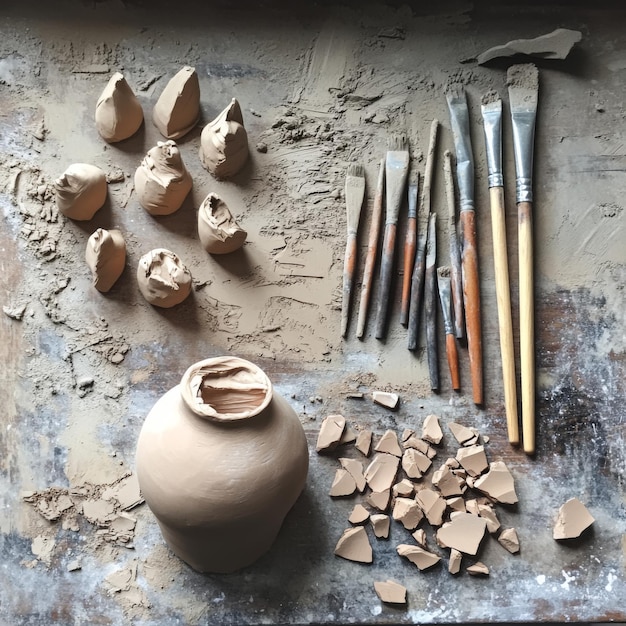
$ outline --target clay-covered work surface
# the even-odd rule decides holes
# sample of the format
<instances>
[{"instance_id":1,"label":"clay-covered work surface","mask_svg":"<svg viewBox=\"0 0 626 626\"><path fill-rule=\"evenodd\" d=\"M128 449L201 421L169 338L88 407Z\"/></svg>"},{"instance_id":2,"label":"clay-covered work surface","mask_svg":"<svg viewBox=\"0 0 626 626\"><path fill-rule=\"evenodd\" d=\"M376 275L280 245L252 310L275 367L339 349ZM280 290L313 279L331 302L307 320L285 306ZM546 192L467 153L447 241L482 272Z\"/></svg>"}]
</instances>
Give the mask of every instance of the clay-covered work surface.
<instances>
[{"instance_id":1,"label":"clay-covered work surface","mask_svg":"<svg viewBox=\"0 0 626 626\"><path fill-rule=\"evenodd\" d=\"M3 7L0 22L0 271L2 383L0 387L0 622L10 624L101 624L418 623L476 621L625 621L625 396L624 113L626 46L621 9L499 9L464 2L416 8L376 2L357 9L316 4L309 9L193 7L124 2L24 1ZM238 355L259 364L296 410L307 433L312 462L308 483L271 551L248 570L228 576L200 576L169 553L133 479L135 443L143 420L156 400L177 382L190 363L218 354ZM485 372L485 408L477 410L471 401L467 351L460 348L462 393L451 392L440 334L441 394L431 395L423 339L415 355L406 350L406 332L399 324L400 280L396 284L387 341L374 340L372 313L363 341L356 340L353 316L346 341L340 339L341 282L347 222L343 192L347 165L358 160L366 167L367 203L362 212L358 280L362 270L378 166L391 132L407 132L414 166L422 173L431 120L442 122L432 204L439 213L440 265L448 262L441 154L453 146L443 89L452 79L466 84L473 125ZM497 507L502 526L519 532L520 554L511 554L495 540L485 541L475 558L490 570L487 576L448 573L447 557L426 525L426 546L443 561L423 571L397 553L397 545L416 543L402 524L392 520L389 539L377 539L367 526L373 564L349 561L333 554L359 496L329 497L339 458L365 459L352 443L318 455L314 449L323 418L342 414L350 425L372 429L375 447L386 430L419 429L428 414L440 415L444 435L431 473L460 447L446 426L450 421L480 430L490 462L504 461L514 478L518 504ZM534 460L508 445L499 364L491 232L479 103L487 89L498 89L508 111L504 74L509 60L476 66L476 55L505 41L534 38L561 26L582 31L583 37L565 61L539 61L540 90L536 148L535 222L538 445ZM178 144L194 185L179 211L155 218L139 207L132 178L145 153L163 139L151 120L153 106L170 79L186 65L197 69L201 93L201 120ZM200 132L235 96L240 104L250 147L249 160L231 180L217 181L199 163ZM171 310L152 306L140 295L135 272L140 257L156 247L178 254L192 274L192 295ZM108 194L104 205L90 221L72 221L56 211L54 182L71 163L92 163L107 174ZM107 145L93 122L96 102L115 71L121 71L143 107L144 124L127 140ZM227 255L208 255L197 238L197 207L211 191L223 199L248 237L242 249ZM120 230L127 246L126 269L107 295L97 291L84 258L87 239L98 228ZM596 521L573 545L555 541L551 536L559 507L576 496ZM517 247L510 123L505 116L507 221L513 308L517 305ZM373 583L391 580L407 588L407 605L382 604ZM375 389L400 395L396 412L371 402Z\"/></svg>"}]
</instances>

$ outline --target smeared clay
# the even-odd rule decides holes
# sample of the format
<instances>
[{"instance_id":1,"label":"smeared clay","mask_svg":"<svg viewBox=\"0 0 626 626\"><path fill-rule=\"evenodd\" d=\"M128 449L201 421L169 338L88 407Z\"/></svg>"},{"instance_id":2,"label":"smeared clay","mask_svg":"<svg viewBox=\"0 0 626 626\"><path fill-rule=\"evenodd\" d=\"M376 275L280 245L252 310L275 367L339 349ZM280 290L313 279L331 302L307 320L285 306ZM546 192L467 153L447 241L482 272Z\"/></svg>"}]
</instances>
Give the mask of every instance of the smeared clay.
<instances>
[{"instance_id":1,"label":"smeared clay","mask_svg":"<svg viewBox=\"0 0 626 626\"><path fill-rule=\"evenodd\" d=\"M126 258L126 247L124 239L119 230L107 230L99 228L88 239L85 256L86 262L92 273L94 287L101 292L108 292L113 286L124 270Z\"/></svg>"},{"instance_id":2,"label":"smeared clay","mask_svg":"<svg viewBox=\"0 0 626 626\"><path fill-rule=\"evenodd\" d=\"M200 240L205 250L212 254L227 254L242 247L247 237L247 232L238 225L225 202L216 193L209 193L200 206L198 212L198 231Z\"/></svg>"},{"instance_id":3,"label":"smeared clay","mask_svg":"<svg viewBox=\"0 0 626 626\"><path fill-rule=\"evenodd\" d=\"M165 142L158 142L156 146L150 149L135 172L134 181L139 203L149 213L153 215L169 215L179 209L192 187L192 179L184 164L178 147L175 142L170 140Z\"/></svg>"},{"instance_id":4,"label":"smeared clay","mask_svg":"<svg viewBox=\"0 0 626 626\"><path fill-rule=\"evenodd\" d=\"M119 142L132 136L140 127L143 121L143 110L137 98L122 74L117 71L111 78L97 101L95 115L95 121L98 132L103 139L110 143Z\"/></svg>"},{"instance_id":5,"label":"smeared clay","mask_svg":"<svg viewBox=\"0 0 626 626\"><path fill-rule=\"evenodd\" d=\"M187 298L191 290L191 273L176 254L166 249L159 248L151 251L140 258L137 270L137 278L139 289L146 300L151 304L164 308L170 308L180 303Z\"/></svg>"},{"instance_id":6,"label":"smeared clay","mask_svg":"<svg viewBox=\"0 0 626 626\"><path fill-rule=\"evenodd\" d=\"M393 604L405 604L407 599L407 588L392 580L388 580L384 582L377 581L373 583L377 595L381 601Z\"/></svg>"},{"instance_id":7,"label":"smeared clay","mask_svg":"<svg viewBox=\"0 0 626 626\"><path fill-rule=\"evenodd\" d=\"M414 564L421 570L427 569L437 564L442 558L420 547L406 544L401 544L397 546L397 551L399 555L406 558Z\"/></svg>"},{"instance_id":8,"label":"smeared clay","mask_svg":"<svg viewBox=\"0 0 626 626\"><path fill-rule=\"evenodd\" d=\"M348 560L365 563L371 563L373 559L372 549L364 527L359 525L358 527L349 528L344 531L335 548L336 555Z\"/></svg>"},{"instance_id":9,"label":"smeared clay","mask_svg":"<svg viewBox=\"0 0 626 626\"><path fill-rule=\"evenodd\" d=\"M65 171L54 183L56 194L56 203L60 212L71 219L82 221L90 220L103 205L106 199L107 193L106 175L101 169L94 165L82 163L76 163L69 166Z\"/></svg>"},{"instance_id":10,"label":"smeared clay","mask_svg":"<svg viewBox=\"0 0 626 626\"><path fill-rule=\"evenodd\" d=\"M169 81L156 103L152 114L153 122L162 135L169 139L177 139L188 133L198 122L200 115L200 90L198 76L194 68L186 65Z\"/></svg>"},{"instance_id":11,"label":"smeared clay","mask_svg":"<svg viewBox=\"0 0 626 626\"><path fill-rule=\"evenodd\" d=\"M243 118L240 105L234 97L231 102L213 121L206 125L201 135L200 159L204 167L211 173L219 178L226 178L235 175L241 169L248 159L249 153L247 133L243 125Z\"/></svg>"},{"instance_id":12,"label":"smeared clay","mask_svg":"<svg viewBox=\"0 0 626 626\"><path fill-rule=\"evenodd\" d=\"M574 539L578 537L588 528L593 524L595 520L581 501L576 498L572 498L560 507L553 533L554 540Z\"/></svg>"}]
</instances>

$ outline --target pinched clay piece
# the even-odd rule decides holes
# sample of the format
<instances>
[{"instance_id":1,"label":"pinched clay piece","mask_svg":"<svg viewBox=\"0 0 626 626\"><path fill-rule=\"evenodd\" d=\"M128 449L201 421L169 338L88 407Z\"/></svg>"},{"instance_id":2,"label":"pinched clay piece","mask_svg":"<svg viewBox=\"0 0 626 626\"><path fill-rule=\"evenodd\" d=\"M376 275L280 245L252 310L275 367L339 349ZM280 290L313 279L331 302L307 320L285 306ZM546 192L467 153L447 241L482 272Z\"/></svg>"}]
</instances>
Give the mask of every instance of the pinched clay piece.
<instances>
[{"instance_id":1,"label":"pinched clay piece","mask_svg":"<svg viewBox=\"0 0 626 626\"><path fill-rule=\"evenodd\" d=\"M240 227L234 218L225 202L216 193L209 193L200 206L198 212L198 231L200 240L205 250L212 254L225 254L233 252L242 247L247 237L247 232Z\"/></svg>"},{"instance_id":2,"label":"pinched clay piece","mask_svg":"<svg viewBox=\"0 0 626 626\"><path fill-rule=\"evenodd\" d=\"M595 520L581 501L576 498L572 498L560 507L556 522L553 531L553 539L560 540L573 539L579 537L588 528L593 524Z\"/></svg>"},{"instance_id":3,"label":"pinched clay piece","mask_svg":"<svg viewBox=\"0 0 626 626\"><path fill-rule=\"evenodd\" d=\"M90 220L103 205L106 199L107 193L106 175L101 169L91 164L76 163L69 166L65 171L54 183L56 194L56 202L58 210L65 216L75 220L82 221Z\"/></svg>"},{"instance_id":4,"label":"pinched clay piece","mask_svg":"<svg viewBox=\"0 0 626 626\"><path fill-rule=\"evenodd\" d=\"M453 422L448 424L448 427L458 442L458 443L462 445L469 440L476 436L474 432L467 427L457 423Z\"/></svg>"},{"instance_id":5,"label":"pinched clay piece","mask_svg":"<svg viewBox=\"0 0 626 626\"><path fill-rule=\"evenodd\" d=\"M355 482L357 490L362 493L365 489L367 483L363 474L363 464L358 460L347 458L339 458L339 461L343 468L345 470L349 473Z\"/></svg>"},{"instance_id":6,"label":"pinched clay piece","mask_svg":"<svg viewBox=\"0 0 626 626\"><path fill-rule=\"evenodd\" d=\"M364 527L360 526L349 528L344 531L335 548L335 555L339 556L347 560L365 563L372 563L373 559L372 549Z\"/></svg>"},{"instance_id":7,"label":"pinched clay piece","mask_svg":"<svg viewBox=\"0 0 626 626\"><path fill-rule=\"evenodd\" d=\"M188 133L198 122L200 115L200 91L198 77L194 67L185 66L170 80L156 102L152 114L153 122L162 135L169 139L177 139Z\"/></svg>"},{"instance_id":8,"label":"pinched clay piece","mask_svg":"<svg viewBox=\"0 0 626 626\"><path fill-rule=\"evenodd\" d=\"M372 438L372 434L371 430L366 429L359 432L357 437L355 446L364 456L368 457L370 453L371 449Z\"/></svg>"},{"instance_id":9,"label":"pinched clay piece","mask_svg":"<svg viewBox=\"0 0 626 626\"><path fill-rule=\"evenodd\" d=\"M449 573L454 574L459 574L462 560L462 553L455 549L451 549L449 560L448 569Z\"/></svg>"},{"instance_id":10,"label":"pinched clay piece","mask_svg":"<svg viewBox=\"0 0 626 626\"><path fill-rule=\"evenodd\" d=\"M474 481L474 488L480 491L498 502L506 504L514 504L518 502L518 498L515 491L514 480L505 463L501 461L497 461L490 464L490 468L488 473Z\"/></svg>"},{"instance_id":11,"label":"pinched clay piece","mask_svg":"<svg viewBox=\"0 0 626 626\"><path fill-rule=\"evenodd\" d=\"M440 469L434 472L432 478L432 484L437 487L444 497L460 496L463 492L463 483L461 479L454 474L452 472L449 466L443 465Z\"/></svg>"},{"instance_id":12,"label":"pinched clay piece","mask_svg":"<svg viewBox=\"0 0 626 626\"><path fill-rule=\"evenodd\" d=\"M203 166L211 173L218 178L226 178L235 175L241 169L248 159L249 153L247 133L243 125L243 118L240 105L234 97L231 102L213 121L206 125L201 134L200 158Z\"/></svg>"},{"instance_id":13,"label":"pinched clay piece","mask_svg":"<svg viewBox=\"0 0 626 626\"><path fill-rule=\"evenodd\" d=\"M391 580L387 580L386 582L374 582L374 587L377 595L382 602L394 604L405 604L407 597L407 589L403 586Z\"/></svg>"},{"instance_id":14,"label":"pinched clay piece","mask_svg":"<svg viewBox=\"0 0 626 626\"><path fill-rule=\"evenodd\" d=\"M396 498L392 514L393 519L401 523L407 530L411 531L415 529L423 518L422 512L415 500L407 498L400 497Z\"/></svg>"},{"instance_id":15,"label":"pinched clay piece","mask_svg":"<svg viewBox=\"0 0 626 626\"><path fill-rule=\"evenodd\" d=\"M170 308L182 302L190 294L192 277L190 272L175 253L162 248L158 248L151 251L140 258L137 270L137 277L139 289L146 300L151 304L164 308Z\"/></svg>"},{"instance_id":16,"label":"pinched clay piece","mask_svg":"<svg viewBox=\"0 0 626 626\"><path fill-rule=\"evenodd\" d=\"M517 532L514 528L509 528L503 530L498 537L498 542L508 551L513 554L518 553L520 549L519 539Z\"/></svg>"},{"instance_id":17,"label":"pinched clay piece","mask_svg":"<svg viewBox=\"0 0 626 626\"><path fill-rule=\"evenodd\" d=\"M439 417L435 415L428 415L424 420L423 424L422 437L425 441L435 444L439 444L443 438L443 434L439 422Z\"/></svg>"},{"instance_id":18,"label":"pinched clay piece","mask_svg":"<svg viewBox=\"0 0 626 626\"><path fill-rule=\"evenodd\" d=\"M105 293L111 289L124 270L126 258L126 247L124 239L119 230L107 230L99 228L88 239L85 256L86 262L92 273L94 287L99 291Z\"/></svg>"},{"instance_id":19,"label":"pinched clay piece","mask_svg":"<svg viewBox=\"0 0 626 626\"><path fill-rule=\"evenodd\" d=\"M443 522L443 517L446 507L446 502L439 494L432 490L427 488L425 488L417 492L416 497L417 504L419 504L430 524L434 526L440 526Z\"/></svg>"},{"instance_id":20,"label":"pinched clay piece","mask_svg":"<svg viewBox=\"0 0 626 626\"><path fill-rule=\"evenodd\" d=\"M398 497L408 497L412 495L415 488L413 484L409 479L403 479L394 485L393 484L392 492L394 496Z\"/></svg>"},{"instance_id":21,"label":"pinched clay piece","mask_svg":"<svg viewBox=\"0 0 626 626\"><path fill-rule=\"evenodd\" d=\"M385 512L389 506L390 496L390 492L389 488L379 492L374 491L369 494L367 498L367 502L372 506L380 511Z\"/></svg>"},{"instance_id":22,"label":"pinched clay piece","mask_svg":"<svg viewBox=\"0 0 626 626\"><path fill-rule=\"evenodd\" d=\"M341 415L329 415L322 422L316 445L316 450L318 453L326 450L331 450L337 447L343 433L346 423L345 418Z\"/></svg>"},{"instance_id":23,"label":"pinched clay piece","mask_svg":"<svg viewBox=\"0 0 626 626\"><path fill-rule=\"evenodd\" d=\"M470 513L465 513L459 512L451 516L451 521L445 524L437 531L436 536L438 544L444 547L454 548L465 554L475 555L486 532L486 521L478 516Z\"/></svg>"},{"instance_id":24,"label":"pinched clay piece","mask_svg":"<svg viewBox=\"0 0 626 626\"><path fill-rule=\"evenodd\" d=\"M374 533L377 538L387 538L389 534L390 526L390 519L388 515L382 514L375 514L370 516L370 521L371 521Z\"/></svg>"},{"instance_id":25,"label":"pinched clay piece","mask_svg":"<svg viewBox=\"0 0 626 626\"><path fill-rule=\"evenodd\" d=\"M375 403L390 409L393 410L397 408L399 401L399 395L391 392L375 391L372 394L372 398Z\"/></svg>"},{"instance_id":26,"label":"pinched clay piece","mask_svg":"<svg viewBox=\"0 0 626 626\"><path fill-rule=\"evenodd\" d=\"M406 544L401 544L397 546L397 551L399 555L406 558L414 564L421 570L427 569L438 563L442 559L437 555L432 553L420 547Z\"/></svg>"},{"instance_id":27,"label":"pinched clay piece","mask_svg":"<svg viewBox=\"0 0 626 626\"><path fill-rule=\"evenodd\" d=\"M369 520L370 516L369 512L361 504L357 504L353 509L348 519L349 522L356 525L364 524Z\"/></svg>"},{"instance_id":28,"label":"pinched clay piece","mask_svg":"<svg viewBox=\"0 0 626 626\"><path fill-rule=\"evenodd\" d=\"M391 489L397 473L400 459L392 455L384 453L377 453L367 468L364 474L370 488L375 492L380 492Z\"/></svg>"},{"instance_id":29,"label":"pinched clay piece","mask_svg":"<svg viewBox=\"0 0 626 626\"><path fill-rule=\"evenodd\" d=\"M409 478L416 479L421 478L423 474L427 472L430 467L432 462L428 457L417 450L412 448L407 448L402 457L402 467Z\"/></svg>"},{"instance_id":30,"label":"pinched clay piece","mask_svg":"<svg viewBox=\"0 0 626 626\"><path fill-rule=\"evenodd\" d=\"M426 543L426 534L424 530L422 529L416 529L412 534L412 536L415 540L420 546L425 547Z\"/></svg>"},{"instance_id":31,"label":"pinched clay piece","mask_svg":"<svg viewBox=\"0 0 626 626\"><path fill-rule=\"evenodd\" d=\"M352 495L356 490L356 484L354 479L346 469L337 469L329 494L329 495L335 497L339 497Z\"/></svg>"},{"instance_id":32,"label":"pinched clay piece","mask_svg":"<svg viewBox=\"0 0 626 626\"><path fill-rule=\"evenodd\" d=\"M482 445L475 445L472 446L461 448L457 451L456 457L461 465L468 473L471 477L477 477L488 469L489 465Z\"/></svg>"},{"instance_id":33,"label":"pinched clay piece","mask_svg":"<svg viewBox=\"0 0 626 626\"><path fill-rule=\"evenodd\" d=\"M481 562L478 562L473 565L466 568L466 570L470 575L479 576L489 576L489 570L487 566Z\"/></svg>"},{"instance_id":34,"label":"pinched clay piece","mask_svg":"<svg viewBox=\"0 0 626 626\"><path fill-rule=\"evenodd\" d=\"M398 441L397 434L391 430L387 430L383 435L374 449L378 452L384 452L399 457L401 457L403 453Z\"/></svg>"},{"instance_id":35,"label":"pinched clay piece","mask_svg":"<svg viewBox=\"0 0 626 626\"><path fill-rule=\"evenodd\" d=\"M113 75L97 101L95 115L96 127L101 137L109 143L119 142L132 136L140 127L143 121L143 113L141 105L122 74L118 72Z\"/></svg>"}]
</instances>

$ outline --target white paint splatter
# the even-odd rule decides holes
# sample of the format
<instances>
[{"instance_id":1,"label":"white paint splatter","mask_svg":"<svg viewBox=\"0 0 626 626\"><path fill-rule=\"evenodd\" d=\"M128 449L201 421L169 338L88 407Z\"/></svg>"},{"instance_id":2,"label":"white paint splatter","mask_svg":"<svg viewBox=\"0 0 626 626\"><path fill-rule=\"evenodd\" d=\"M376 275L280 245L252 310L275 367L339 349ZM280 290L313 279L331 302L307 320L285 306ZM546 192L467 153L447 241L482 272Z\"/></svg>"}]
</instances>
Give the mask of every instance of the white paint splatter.
<instances>
[{"instance_id":1,"label":"white paint splatter","mask_svg":"<svg viewBox=\"0 0 626 626\"><path fill-rule=\"evenodd\" d=\"M371 610L371 614L374 616L377 616L381 614L382 612L382 608L380 605L376 605L378 606L374 606Z\"/></svg>"},{"instance_id":2,"label":"white paint splatter","mask_svg":"<svg viewBox=\"0 0 626 626\"><path fill-rule=\"evenodd\" d=\"M575 576L571 575L567 572L564 570L562 570L562 575L564 576L565 580L560 586L564 589L569 590L569 583L575 581Z\"/></svg>"},{"instance_id":3,"label":"white paint splatter","mask_svg":"<svg viewBox=\"0 0 626 626\"><path fill-rule=\"evenodd\" d=\"M613 589L613 583L616 579L617 581L617 577L613 572L613 570L610 570L607 575L607 580L608 580L607 584L605 588L607 592L611 592Z\"/></svg>"},{"instance_id":4,"label":"white paint splatter","mask_svg":"<svg viewBox=\"0 0 626 626\"><path fill-rule=\"evenodd\" d=\"M546 576L542 574L537 576L536 575L536 580L539 585L543 585L544 584L546 580Z\"/></svg>"}]
</instances>

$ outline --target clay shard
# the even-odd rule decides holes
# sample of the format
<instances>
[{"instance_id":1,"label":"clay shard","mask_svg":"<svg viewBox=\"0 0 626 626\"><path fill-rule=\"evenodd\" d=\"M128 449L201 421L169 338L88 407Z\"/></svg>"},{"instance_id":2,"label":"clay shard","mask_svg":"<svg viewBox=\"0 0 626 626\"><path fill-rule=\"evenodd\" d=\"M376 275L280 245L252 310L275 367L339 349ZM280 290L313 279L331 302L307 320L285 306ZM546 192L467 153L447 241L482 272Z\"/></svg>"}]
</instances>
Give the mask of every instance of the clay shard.
<instances>
[{"instance_id":1,"label":"clay shard","mask_svg":"<svg viewBox=\"0 0 626 626\"><path fill-rule=\"evenodd\" d=\"M365 489L367 484L363 472L363 465L360 461L348 458L339 458L339 461L343 468L345 470L349 473L355 482L357 490L362 493Z\"/></svg>"},{"instance_id":2,"label":"clay shard","mask_svg":"<svg viewBox=\"0 0 626 626\"><path fill-rule=\"evenodd\" d=\"M588 528L593 524L595 520L581 501L576 498L572 498L560 507L553 531L553 538L556 540L564 540L577 538Z\"/></svg>"},{"instance_id":3,"label":"clay shard","mask_svg":"<svg viewBox=\"0 0 626 626\"><path fill-rule=\"evenodd\" d=\"M467 471L470 476L475 477L479 476L488 469L489 465L482 445L476 445L462 448L457 451L456 457L463 468Z\"/></svg>"},{"instance_id":4,"label":"clay shard","mask_svg":"<svg viewBox=\"0 0 626 626\"><path fill-rule=\"evenodd\" d=\"M372 491L379 492L391 489L397 473L400 459L392 455L385 453L377 453L367 468L364 475Z\"/></svg>"},{"instance_id":5,"label":"clay shard","mask_svg":"<svg viewBox=\"0 0 626 626\"><path fill-rule=\"evenodd\" d=\"M383 435L374 449L378 452L384 452L401 458L403 453L398 441L397 434L391 430L387 430Z\"/></svg>"},{"instance_id":6,"label":"clay shard","mask_svg":"<svg viewBox=\"0 0 626 626\"><path fill-rule=\"evenodd\" d=\"M143 121L143 113L141 105L134 93L121 73L116 72L111 78L99 98L96 105L95 118L96 127L101 137L109 143L119 142L132 136L140 127Z\"/></svg>"},{"instance_id":7,"label":"clay shard","mask_svg":"<svg viewBox=\"0 0 626 626\"><path fill-rule=\"evenodd\" d=\"M176 254L166 249L159 248L151 251L141 257L138 264L137 273L138 286L143 296L150 304L164 308L170 308L184 301L190 295L192 277L189 271Z\"/></svg>"},{"instance_id":8,"label":"clay shard","mask_svg":"<svg viewBox=\"0 0 626 626\"><path fill-rule=\"evenodd\" d=\"M417 503L413 499L398 497L400 498L396 498L392 514L393 519L401 523L408 530L412 531L417 527L423 518L423 514Z\"/></svg>"},{"instance_id":9,"label":"clay shard","mask_svg":"<svg viewBox=\"0 0 626 626\"><path fill-rule=\"evenodd\" d=\"M340 440L346 424L345 418L341 415L329 415L322 422L316 445L316 450L318 453L326 450L331 450L337 447Z\"/></svg>"},{"instance_id":10,"label":"clay shard","mask_svg":"<svg viewBox=\"0 0 626 626\"><path fill-rule=\"evenodd\" d=\"M448 423L448 427L456 439L458 443L462 445L469 440L475 437L476 435L471 429L455 422Z\"/></svg>"},{"instance_id":11,"label":"clay shard","mask_svg":"<svg viewBox=\"0 0 626 626\"><path fill-rule=\"evenodd\" d=\"M348 519L348 521L352 524L358 525L366 523L369 519L370 515L366 508L362 504L357 504L353 509Z\"/></svg>"},{"instance_id":12,"label":"clay shard","mask_svg":"<svg viewBox=\"0 0 626 626\"><path fill-rule=\"evenodd\" d=\"M462 553L455 549L451 549L450 555L449 559L448 570L451 574L458 574L460 571L462 560Z\"/></svg>"},{"instance_id":13,"label":"clay shard","mask_svg":"<svg viewBox=\"0 0 626 626\"><path fill-rule=\"evenodd\" d=\"M192 187L192 179L183 162L179 148L174 141L169 140L165 142L158 142L156 146L150 149L135 172L134 183L140 205L151 215L170 215L180 208Z\"/></svg>"},{"instance_id":14,"label":"clay shard","mask_svg":"<svg viewBox=\"0 0 626 626\"><path fill-rule=\"evenodd\" d=\"M497 533L501 526L500 522L497 517L497 515L493 507L489 504L478 502L478 515L486 520L487 526L487 531L491 534Z\"/></svg>"},{"instance_id":15,"label":"clay shard","mask_svg":"<svg viewBox=\"0 0 626 626\"><path fill-rule=\"evenodd\" d=\"M414 564L421 570L427 569L437 564L442 559L437 555L432 553L420 547L406 544L401 544L397 546L397 551L399 555L406 558Z\"/></svg>"},{"instance_id":16,"label":"clay shard","mask_svg":"<svg viewBox=\"0 0 626 626\"><path fill-rule=\"evenodd\" d=\"M371 521L374 533L377 538L386 538L389 536L390 526L390 516L383 514L375 514L370 516L370 521Z\"/></svg>"},{"instance_id":17,"label":"clay shard","mask_svg":"<svg viewBox=\"0 0 626 626\"><path fill-rule=\"evenodd\" d=\"M491 462L489 472L475 481L473 487L500 503L509 504L514 504L518 502L518 498L515 491L514 480L505 463L501 461Z\"/></svg>"},{"instance_id":18,"label":"clay shard","mask_svg":"<svg viewBox=\"0 0 626 626\"><path fill-rule=\"evenodd\" d=\"M199 208L198 215L198 231L200 240L205 250L212 254L225 254L233 252L242 247L247 237L247 232L239 226L225 202L216 193L209 193Z\"/></svg>"},{"instance_id":19,"label":"clay shard","mask_svg":"<svg viewBox=\"0 0 626 626\"><path fill-rule=\"evenodd\" d=\"M443 465L440 469L434 472L432 478L432 484L437 487L444 497L460 496L463 492L463 481L457 475L453 474L449 466Z\"/></svg>"},{"instance_id":20,"label":"clay shard","mask_svg":"<svg viewBox=\"0 0 626 626\"><path fill-rule=\"evenodd\" d=\"M200 90L198 76L194 68L186 65L170 80L161 94L154 107L152 115L153 122L161 134L169 139L177 139L188 133L198 122L200 115Z\"/></svg>"},{"instance_id":21,"label":"clay shard","mask_svg":"<svg viewBox=\"0 0 626 626\"><path fill-rule=\"evenodd\" d=\"M414 436L411 436L404 440L403 443L404 448L412 448L417 450L423 454L431 458L431 451L434 452L433 456L437 454L432 447L424 440Z\"/></svg>"},{"instance_id":22,"label":"clay shard","mask_svg":"<svg viewBox=\"0 0 626 626\"><path fill-rule=\"evenodd\" d=\"M335 548L335 555L339 556L347 560L365 563L372 563L373 559L372 549L364 527L360 526L349 528L344 531Z\"/></svg>"},{"instance_id":23,"label":"clay shard","mask_svg":"<svg viewBox=\"0 0 626 626\"><path fill-rule=\"evenodd\" d=\"M489 570L487 566L481 562L476 562L476 563L468 567L466 570L470 575L479 576L489 576Z\"/></svg>"},{"instance_id":24,"label":"clay shard","mask_svg":"<svg viewBox=\"0 0 626 626\"><path fill-rule=\"evenodd\" d=\"M405 587L400 584L395 582L392 580L388 580L385 582L374 582L374 587L377 595L382 602L393 604L405 604L407 600L407 591Z\"/></svg>"},{"instance_id":25,"label":"clay shard","mask_svg":"<svg viewBox=\"0 0 626 626\"><path fill-rule=\"evenodd\" d=\"M436 445L440 443L443 437L443 433L439 423L439 417L435 415L428 415L424 420L422 434L422 439Z\"/></svg>"},{"instance_id":26,"label":"clay shard","mask_svg":"<svg viewBox=\"0 0 626 626\"><path fill-rule=\"evenodd\" d=\"M458 497L446 498L446 504L448 508L452 511L461 512L466 512L465 502L462 497Z\"/></svg>"},{"instance_id":27,"label":"clay shard","mask_svg":"<svg viewBox=\"0 0 626 626\"><path fill-rule=\"evenodd\" d=\"M428 457L417 450L412 448L407 448L402 457L402 467L408 478L417 479L421 478L423 474L427 472L430 467L432 462Z\"/></svg>"},{"instance_id":28,"label":"clay shard","mask_svg":"<svg viewBox=\"0 0 626 626\"><path fill-rule=\"evenodd\" d=\"M470 513L457 512L451 517L451 521L445 524L437 531L436 536L437 541L441 546L455 549L465 554L475 555L486 532L486 521L478 516Z\"/></svg>"},{"instance_id":29,"label":"clay shard","mask_svg":"<svg viewBox=\"0 0 626 626\"><path fill-rule=\"evenodd\" d=\"M354 479L346 469L337 469L329 494L329 495L335 497L339 497L352 495L356 490L356 484Z\"/></svg>"},{"instance_id":30,"label":"clay shard","mask_svg":"<svg viewBox=\"0 0 626 626\"><path fill-rule=\"evenodd\" d=\"M231 102L213 121L206 125L201 134L200 159L204 167L217 178L225 178L236 175L246 162L249 155L248 138L243 123L243 118L240 105L234 97Z\"/></svg>"},{"instance_id":31,"label":"clay shard","mask_svg":"<svg viewBox=\"0 0 626 626\"><path fill-rule=\"evenodd\" d=\"M372 394L372 398L375 403L390 409L392 410L396 409L399 403L399 395L391 392L378 391L374 391Z\"/></svg>"},{"instance_id":32,"label":"clay shard","mask_svg":"<svg viewBox=\"0 0 626 626\"><path fill-rule=\"evenodd\" d=\"M372 431L367 429L359 432L357 437L355 446L364 456L368 457L371 451L372 435Z\"/></svg>"},{"instance_id":33,"label":"clay shard","mask_svg":"<svg viewBox=\"0 0 626 626\"><path fill-rule=\"evenodd\" d=\"M422 529L416 529L412 534L412 536L415 540L420 546L425 547L426 543L426 534L424 530Z\"/></svg>"},{"instance_id":34,"label":"clay shard","mask_svg":"<svg viewBox=\"0 0 626 626\"><path fill-rule=\"evenodd\" d=\"M59 211L65 216L75 220L82 221L90 220L103 205L107 196L107 189L106 176L103 170L94 165L82 163L76 163L69 166L65 171L54 183L56 194L56 204Z\"/></svg>"},{"instance_id":35,"label":"clay shard","mask_svg":"<svg viewBox=\"0 0 626 626\"><path fill-rule=\"evenodd\" d=\"M416 497L416 501L421 508L429 523L434 526L441 526L446 508L446 502L441 496L441 495L430 489L426 488L417 492Z\"/></svg>"},{"instance_id":36,"label":"clay shard","mask_svg":"<svg viewBox=\"0 0 626 626\"><path fill-rule=\"evenodd\" d=\"M92 273L94 287L99 291L104 293L110 290L124 270L126 258L126 247L124 239L119 230L107 230L99 228L88 239L85 256L86 262Z\"/></svg>"},{"instance_id":37,"label":"clay shard","mask_svg":"<svg viewBox=\"0 0 626 626\"><path fill-rule=\"evenodd\" d=\"M409 479L403 479L394 485L393 484L392 492L394 496L398 497L407 497L411 496L414 492L414 485Z\"/></svg>"},{"instance_id":38,"label":"clay shard","mask_svg":"<svg viewBox=\"0 0 626 626\"><path fill-rule=\"evenodd\" d=\"M508 551L513 554L519 553L520 549L519 538L517 532L515 528L509 528L503 530L498 537L498 542Z\"/></svg>"},{"instance_id":39,"label":"clay shard","mask_svg":"<svg viewBox=\"0 0 626 626\"><path fill-rule=\"evenodd\" d=\"M386 511L389 505L390 499L390 489L386 489L380 492L374 491L368 495L367 500L368 504L381 511L384 512Z\"/></svg>"}]
</instances>

